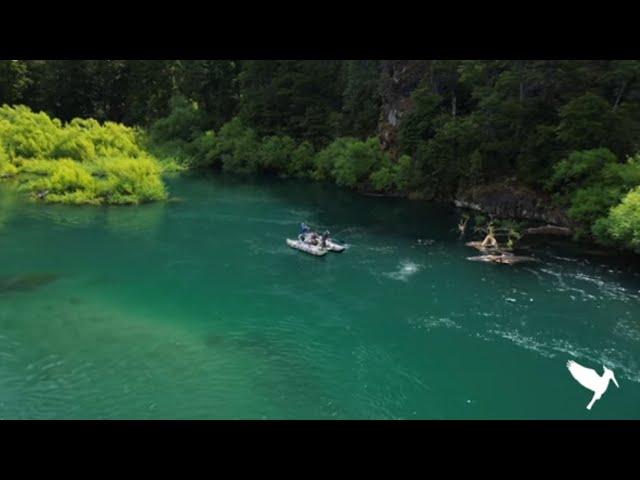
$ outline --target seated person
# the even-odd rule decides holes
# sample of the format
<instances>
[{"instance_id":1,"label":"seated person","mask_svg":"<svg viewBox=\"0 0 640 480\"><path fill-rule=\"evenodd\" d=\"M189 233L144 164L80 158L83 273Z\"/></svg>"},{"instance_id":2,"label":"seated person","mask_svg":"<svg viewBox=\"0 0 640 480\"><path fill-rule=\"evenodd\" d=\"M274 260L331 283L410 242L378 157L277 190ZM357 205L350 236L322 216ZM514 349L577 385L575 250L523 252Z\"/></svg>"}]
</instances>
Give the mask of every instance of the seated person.
<instances>
[{"instance_id":1,"label":"seated person","mask_svg":"<svg viewBox=\"0 0 640 480\"><path fill-rule=\"evenodd\" d=\"M487 236L486 236L481 245L484 248L489 248L498 249L499 247L497 240L495 239L494 232L494 227L490 225L489 230Z\"/></svg>"}]
</instances>

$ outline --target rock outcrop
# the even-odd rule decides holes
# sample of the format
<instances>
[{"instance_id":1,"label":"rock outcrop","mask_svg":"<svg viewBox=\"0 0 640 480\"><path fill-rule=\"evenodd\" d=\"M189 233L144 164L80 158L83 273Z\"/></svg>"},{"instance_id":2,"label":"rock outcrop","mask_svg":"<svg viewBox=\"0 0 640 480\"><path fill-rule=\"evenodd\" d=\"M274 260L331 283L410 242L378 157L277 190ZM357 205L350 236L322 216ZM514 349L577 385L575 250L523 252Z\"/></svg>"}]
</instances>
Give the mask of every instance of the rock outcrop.
<instances>
[{"instance_id":1,"label":"rock outcrop","mask_svg":"<svg viewBox=\"0 0 640 480\"><path fill-rule=\"evenodd\" d=\"M542 222L555 226L571 228L572 224L564 212L558 208L554 207L549 196L539 192L534 191L511 180L509 181L460 190L454 201L456 206L484 212L500 218L507 218L527 220Z\"/></svg>"},{"instance_id":2,"label":"rock outcrop","mask_svg":"<svg viewBox=\"0 0 640 480\"><path fill-rule=\"evenodd\" d=\"M382 103L381 112L378 128L379 137L383 148L395 155L398 145L397 138L399 125L403 116L410 111L413 105L411 94L420 83L428 74L430 67L431 60L388 60L383 62L382 69L382 74L380 86Z\"/></svg>"},{"instance_id":3,"label":"rock outcrop","mask_svg":"<svg viewBox=\"0 0 640 480\"><path fill-rule=\"evenodd\" d=\"M499 218L508 218L526 220L548 224L543 230L532 230L530 234L553 234L568 235L572 225L565 212L553 206L549 196L525 187L513 179L482 186L460 190L454 200L456 206L475 210L489 214ZM382 101L378 132L382 148L390 153L393 157L397 157L399 145L398 136L401 121L413 107L412 93L423 81L429 81L432 60L387 60L382 63L380 88Z\"/></svg>"}]
</instances>

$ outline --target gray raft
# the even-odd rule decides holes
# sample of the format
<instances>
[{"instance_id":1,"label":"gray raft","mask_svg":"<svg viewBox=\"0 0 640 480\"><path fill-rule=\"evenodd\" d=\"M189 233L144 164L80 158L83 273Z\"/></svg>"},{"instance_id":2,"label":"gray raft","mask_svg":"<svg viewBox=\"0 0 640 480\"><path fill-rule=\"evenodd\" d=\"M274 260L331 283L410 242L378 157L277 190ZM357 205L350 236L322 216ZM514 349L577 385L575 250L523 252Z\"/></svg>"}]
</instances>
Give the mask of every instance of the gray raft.
<instances>
[{"instance_id":1,"label":"gray raft","mask_svg":"<svg viewBox=\"0 0 640 480\"><path fill-rule=\"evenodd\" d=\"M315 256L322 256L328 253L329 249L324 249L319 246L312 245L299 240L286 239L287 245L293 248Z\"/></svg>"}]
</instances>

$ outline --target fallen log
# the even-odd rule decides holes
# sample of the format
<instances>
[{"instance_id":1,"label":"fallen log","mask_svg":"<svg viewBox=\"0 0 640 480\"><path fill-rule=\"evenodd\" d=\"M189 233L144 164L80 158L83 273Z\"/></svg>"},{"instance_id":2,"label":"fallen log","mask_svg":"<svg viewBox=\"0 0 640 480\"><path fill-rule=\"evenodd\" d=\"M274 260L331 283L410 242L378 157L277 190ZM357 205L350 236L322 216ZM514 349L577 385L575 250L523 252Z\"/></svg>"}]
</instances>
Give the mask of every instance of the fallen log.
<instances>
[{"instance_id":1,"label":"fallen log","mask_svg":"<svg viewBox=\"0 0 640 480\"><path fill-rule=\"evenodd\" d=\"M481 252L486 253L500 253L505 250L508 250L508 248L500 248L486 247L482 245L482 242L478 241L473 241L465 243L465 245L470 247L475 248Z\"/></svg>"},{"instance_id":2,"label":"fallen log","mask_svg":"<svg viewBox=\"0 0 640 480\"><path fill-rule=\"evenodd\" d=\"M483 255L472 257L467 257L467 260L473 261L477 261L489 263L493 263L513 265L514 264L528 262L537 262L538 260L532 257L522 256L515 255L503 253L499 255L491 254Z\"/></svg>"},{"instance_id":3,"label":"fallen log","mask_svg":"<svg viewBox=\"0 0 640 480\"><path fill-rule=\"evenodd\" d=\"M523 231L523 235L543 235L566 236L571 236L572 232L570 228L552 225L547 225L545 226L535 227L529 228Z\"/></svg>"}]
</instances>

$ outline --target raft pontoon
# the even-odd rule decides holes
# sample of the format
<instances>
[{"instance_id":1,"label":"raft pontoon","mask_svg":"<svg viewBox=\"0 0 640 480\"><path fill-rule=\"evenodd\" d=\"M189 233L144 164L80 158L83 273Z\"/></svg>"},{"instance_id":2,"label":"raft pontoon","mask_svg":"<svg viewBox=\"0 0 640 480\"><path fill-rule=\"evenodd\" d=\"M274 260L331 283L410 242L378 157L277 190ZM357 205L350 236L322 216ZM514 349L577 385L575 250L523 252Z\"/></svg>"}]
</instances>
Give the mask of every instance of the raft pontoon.
<instances>
[{"instance_id":1,"label":"raft pontoon","mask_svg":"<svg viewBox=\"0 0 640 480\"><path fill-rule=\"evenodd\" d=\"M315 256L322 256L328 253L329 249L324 249L319 246L309 244L298 239L295 240L289 239L286 240L287 245L293 248Z\"/></svg>"}]
</instances>

